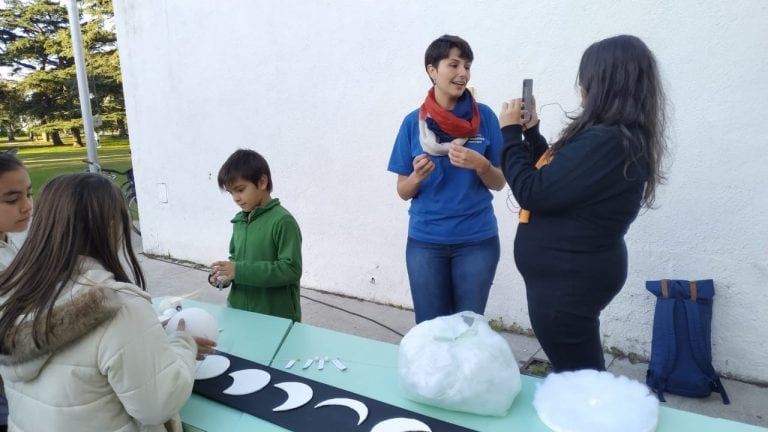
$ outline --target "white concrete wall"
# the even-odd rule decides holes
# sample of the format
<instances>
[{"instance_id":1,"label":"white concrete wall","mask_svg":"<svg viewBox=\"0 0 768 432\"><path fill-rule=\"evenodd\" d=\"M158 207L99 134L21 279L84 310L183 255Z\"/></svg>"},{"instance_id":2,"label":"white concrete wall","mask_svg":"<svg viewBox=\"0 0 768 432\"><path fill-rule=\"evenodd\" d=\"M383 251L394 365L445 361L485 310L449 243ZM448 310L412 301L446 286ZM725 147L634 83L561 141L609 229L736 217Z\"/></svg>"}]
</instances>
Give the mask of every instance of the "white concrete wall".
<instances>
[{"instance_id":1,"label":"white concrete wall","mask_svg":"<svg viewBox=\"0 0 768 432\"><path fill-rule=\"evenodd\" d=\"M459 34L470 42L475 52L472 80L479 100L497 110L504 99L519 96L522 78L533 77L539 105L556 102L569 111L578 105L574 82L580 54L593 41L620 33L638 34L656 52L673 106L669 182L659 190L658 209L642 214L628 235L630 274L625 288L603 315L605 346L649 356L654 299L643 289L646 278L715 278L717 291L713 332L714 363L720 371L751 380L768 381L768 234L767 155L763 126L768 103L768 3L756 0L717 2L651 0L633 1L458 2L441 0L399 1L358 0L258 2L250 0L116 0L117 25L146 252L205 263L225 257L235 206L216 186L216 175L221 164L234 149L247 146L263 153L272 166L276 195L297 218L304 234L304 286L407 307L411 305L404 260L408 205L395 195L395 175L385 171L392 144L403 116L420 104L429 86L422 57L427 44L443 33ZM529 328L523 285L513 262L512 248L517 216L506 207L507 189L494 196L502 239L502 257L487 311L487 316ZM554 138L565 120L560 108L552 104L542 109L544 135Z\"/></svg>"}]
</instances>

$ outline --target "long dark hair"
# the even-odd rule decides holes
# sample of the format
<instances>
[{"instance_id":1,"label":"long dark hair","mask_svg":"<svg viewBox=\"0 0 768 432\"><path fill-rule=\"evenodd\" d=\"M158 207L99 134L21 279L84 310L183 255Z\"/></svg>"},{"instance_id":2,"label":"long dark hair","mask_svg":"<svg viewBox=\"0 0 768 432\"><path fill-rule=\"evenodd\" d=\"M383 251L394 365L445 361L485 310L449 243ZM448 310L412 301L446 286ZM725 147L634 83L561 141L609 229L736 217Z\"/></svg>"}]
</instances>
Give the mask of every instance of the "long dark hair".
<instances>
[{"instance_id":1,"label":"long dark hair","mask_svg":"<svg viewBox=\"0 0 768 432\"><path fill-rule=\"evenodd\" d=\"M33 339L36 346L40 348L47 340L47 331L51 326L51 314L55 303L65 286L76 278L81 271L80 264L82 256L92 257L114 275L117 281L134 283L144 289L145 281L132 247L130 217L120 189L109 180L98 174L83 173L62 175L52 179L41 189L27 238L13 262L0 276L0 294L5 300L0 306L0 335L14 333L18 319L33 318ZM125 256L132 271L131 281L121 263L121 253ZM7 354L11 347L0 346L0 351ZM15 340L6 336L5 340Z\"/></svg>"},{"instance_id":2,"label":"long dark hair","mask_svg":"<svg viewBox=\"0 0 768 432\"><path fill-rule=\"evenodd\" d=\"M572 122L563 130L559 138L551 147L555 153L581 131L595 125L618 126L623 134L626 154L625 174L630 164L640 161L648 164L649 171L642 202L644 206L651 207L655 199L656 187L665 180L662 168L662 160L667 151L666 136L667 119L666 112L666 101L655 56L641 39L630 35L620 35L593 43L584 53L581 59L577 81L582 90L583 103L581 113L571 118Z\"/></svg>"},{"instance_id":3,"label":"long dark hair","mask_svg":"<svg viewBox=\"0 0 768 432\"><path fill-rule=\"evenodd\" d=\"M21 160L12 153L2 152L0 155L0 177L7 172L14 171L20 169L26 170L26 168Z\"/></svg>"}]
</instances>

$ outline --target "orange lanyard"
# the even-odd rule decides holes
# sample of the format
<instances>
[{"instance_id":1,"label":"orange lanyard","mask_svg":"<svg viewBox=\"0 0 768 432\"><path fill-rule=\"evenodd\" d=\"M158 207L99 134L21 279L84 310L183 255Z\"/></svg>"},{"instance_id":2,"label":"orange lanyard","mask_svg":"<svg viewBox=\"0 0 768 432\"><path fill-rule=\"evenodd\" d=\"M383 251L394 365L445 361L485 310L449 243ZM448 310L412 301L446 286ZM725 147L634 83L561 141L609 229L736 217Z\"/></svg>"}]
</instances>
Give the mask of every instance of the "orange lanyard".
<instances>
[{"instance_id":1,"label":"orange lanyard","mask_svg":"<svg viewBox=\"0 0 768 432\"><path fill-rule=\"evenodd\" d=\"M537 170L550 163L555 155L549 150L546 150L538 160L535 165L535 167ZM530 219L530 211L525 209L521 209L519 213L519 223L528 223Z\"/></svg>"}]
</instances>

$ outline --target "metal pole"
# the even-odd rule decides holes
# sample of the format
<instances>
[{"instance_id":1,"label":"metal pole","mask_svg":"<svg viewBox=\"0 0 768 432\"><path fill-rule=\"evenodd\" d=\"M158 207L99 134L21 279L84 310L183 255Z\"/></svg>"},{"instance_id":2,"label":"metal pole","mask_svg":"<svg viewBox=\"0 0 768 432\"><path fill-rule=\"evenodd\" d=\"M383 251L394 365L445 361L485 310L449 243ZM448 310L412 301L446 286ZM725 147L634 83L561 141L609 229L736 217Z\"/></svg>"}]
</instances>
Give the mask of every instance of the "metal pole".
<instances>
[{"instance_id":1,"label":"metal pole","mask_svg":"<svg viewBox=\"0 0 768 432\"><path fill-rule=\"evenodd\" d=\"M84 133L86 140L88 159L91 163L89 167L90 172L99 172L98 159L92 114L91 109L83 49L79 19L79 13L77 5L77 0L69 0L67 4L74 57L80 103L83 122Z\"/></svg>"}]
</instances>

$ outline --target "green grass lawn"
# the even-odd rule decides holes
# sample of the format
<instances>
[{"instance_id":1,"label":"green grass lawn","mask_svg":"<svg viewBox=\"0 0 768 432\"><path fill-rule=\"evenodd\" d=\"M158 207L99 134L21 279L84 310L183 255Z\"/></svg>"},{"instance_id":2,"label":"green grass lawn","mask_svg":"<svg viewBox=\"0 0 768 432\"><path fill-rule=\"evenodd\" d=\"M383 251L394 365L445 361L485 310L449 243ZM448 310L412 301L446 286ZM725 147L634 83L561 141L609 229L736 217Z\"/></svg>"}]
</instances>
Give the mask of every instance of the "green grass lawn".
<instances>
[{"instance_id":1,"label":"green grass lawn","mask_svg":"<svg viewBox=\"0 0 768 432\"><path fill-rule=\"evenodd\" d=\"M64 146L53 146L49 143L30 141L18 141L10 144L5 137L0 140L0 152L15 147L19 148L17 155L25 164L29 171L33 187L33 193L38 190L48 179L60 174L86 171L88 165L82 160L87 160L87 149L83 147L72 147L72 137L63 137ZM131 166L129 143L127 138L120 138L107 135L100 137L101 146L97 150L99 161L102 167L122 171L128 170ZM119 186L125 178L118 178L114 180Z\"/></svg>"}]
</instances>

